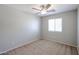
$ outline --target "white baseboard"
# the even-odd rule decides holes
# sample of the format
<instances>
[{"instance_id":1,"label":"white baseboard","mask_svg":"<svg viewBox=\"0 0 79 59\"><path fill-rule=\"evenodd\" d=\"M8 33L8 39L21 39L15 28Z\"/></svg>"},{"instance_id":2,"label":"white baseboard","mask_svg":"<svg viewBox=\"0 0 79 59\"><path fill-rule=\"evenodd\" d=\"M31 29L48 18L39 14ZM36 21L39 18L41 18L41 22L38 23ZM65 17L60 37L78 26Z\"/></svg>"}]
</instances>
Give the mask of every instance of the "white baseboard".
<instances>
[{"instance_id":1,"label":"white baseboard","mask_svg":"<svg viewBox=\"0 0 79 59\"><path fill-rule=\"evenodd\" d=\"M5 53L12 50L25 45L29 44L37 40L40 40L38 39L33 39L27 42L17 46L9 49L5 51L0 52L0 54Z\"/></svg>"},{"instance_id":2,"label":"white baseboard","mask_svg":"<svg viewBox=\"0 0 79 59\"><path fill-rule=\"evenodd\" d=\"M69 45L69 46L78 47L72 43L67 43L59 41L48 39L45 40L49 40L55 42L62 44Z\"/></svg>"}]
</instances>

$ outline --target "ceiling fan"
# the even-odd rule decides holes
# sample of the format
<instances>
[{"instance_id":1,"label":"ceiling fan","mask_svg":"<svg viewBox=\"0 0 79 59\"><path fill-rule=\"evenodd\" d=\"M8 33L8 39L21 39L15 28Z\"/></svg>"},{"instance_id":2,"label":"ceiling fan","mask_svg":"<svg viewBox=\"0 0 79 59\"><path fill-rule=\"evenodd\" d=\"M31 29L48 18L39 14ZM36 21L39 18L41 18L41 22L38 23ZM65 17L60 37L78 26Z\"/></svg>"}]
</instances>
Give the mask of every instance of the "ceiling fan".
<instances>
[{"instance_id":1,"label":"ceiling fan","mask_svg":"<svg viewBox=\"0 0 79 59\"><path fill-rule=\"evenodd\" d=\"M37 10L39 15L39 13L42 14L46 14L48 12L55 12L55 10L52 6L51 4L42 4L44 5L40 5L39 9L37 8L32 8L33 10ZM51 10L49 9L52 8Z\"/></svg>"}]
</instances>

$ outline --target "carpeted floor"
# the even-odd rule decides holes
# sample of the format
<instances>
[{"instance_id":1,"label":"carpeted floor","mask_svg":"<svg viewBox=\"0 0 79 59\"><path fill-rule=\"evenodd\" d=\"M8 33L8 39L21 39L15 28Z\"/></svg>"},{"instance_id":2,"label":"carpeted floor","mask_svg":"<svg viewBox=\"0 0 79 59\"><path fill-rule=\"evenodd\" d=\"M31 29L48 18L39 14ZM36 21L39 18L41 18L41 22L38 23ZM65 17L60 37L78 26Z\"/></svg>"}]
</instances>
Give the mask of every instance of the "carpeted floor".
<instances>
[{"instance_id":1,"label":"carpeted floor","mask_svg":"<svg viewBox=\"0 0 79 59\"><path fill-rule=\"evenodd\" d=\"M77 52L77 48L73 47L67 45L61 44L47 40L38 40L34 42L27 45L25 45L21 47L14 49L5 53L2 54L9 55L77 55L78 53Z\"/></svg>"}]
</instances>

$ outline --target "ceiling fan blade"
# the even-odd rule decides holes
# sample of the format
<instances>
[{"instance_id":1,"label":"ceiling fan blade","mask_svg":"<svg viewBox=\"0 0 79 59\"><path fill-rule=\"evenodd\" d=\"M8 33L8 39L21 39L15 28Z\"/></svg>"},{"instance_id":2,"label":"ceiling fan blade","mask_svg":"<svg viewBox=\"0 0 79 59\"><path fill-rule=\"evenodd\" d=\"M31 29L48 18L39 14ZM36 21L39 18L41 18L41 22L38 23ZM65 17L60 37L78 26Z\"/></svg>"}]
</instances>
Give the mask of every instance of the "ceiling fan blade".
<instances>
[{"instance_id":1,"label":"ceiling fan blade","mask_svg":"<svg viewBox=\"0 0 79 59\"><path fill-rule=\"evenodd\" d=\"M35 8L31 8L38 11L40 11L42 10Z\"/></svg>"},{"instance_id":2,"label":"ceiling fan blade","mask_svg":"<svg viewBox=\"0 0 79 59\"><path fill-rule=\"evenodd\" d=\"M47 10L47 12L55 12L57 10L53 9L51 10Z\"/></svg>"},{"instance_id":3,"label":"ceiling fan blade","mask_svg":"<svg viewBox=\"0 0 79 59\"><path fill-rule=\"evenodd\" d=\"M51 4L47 4L46 6L46 10L47 9L51 7Z\"/></svg>"},{"instance_id":4,"label":"ceiling fan blade","mask_svg":"<svg viewBox=\"0 0 79 59\"><path fill-rule=\"evenodd\" d=\"M34 14L38 15L41 14L39 13L41 12L38 12Z\"/></svg>"}]
</instances>

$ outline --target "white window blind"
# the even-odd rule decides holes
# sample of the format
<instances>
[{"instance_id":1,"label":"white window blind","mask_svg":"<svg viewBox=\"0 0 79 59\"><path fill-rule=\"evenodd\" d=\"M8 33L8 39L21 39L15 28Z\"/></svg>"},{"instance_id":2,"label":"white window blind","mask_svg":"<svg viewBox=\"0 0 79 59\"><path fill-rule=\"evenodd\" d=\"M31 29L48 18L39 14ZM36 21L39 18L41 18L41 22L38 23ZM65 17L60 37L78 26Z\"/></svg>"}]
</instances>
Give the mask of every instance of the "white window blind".
<instances>
[{"instance_id":1,"label":"white window blind","mask_svg":"<svg viewBox=\"0 0 79 59\"><path fill-rule=\"evenodd\" d=\"M48 31L51 31L62 32L62 18L57 18L55 19L49 19L48 22Z\"/></svg>"}]
</instances>

